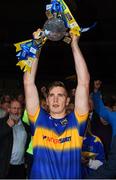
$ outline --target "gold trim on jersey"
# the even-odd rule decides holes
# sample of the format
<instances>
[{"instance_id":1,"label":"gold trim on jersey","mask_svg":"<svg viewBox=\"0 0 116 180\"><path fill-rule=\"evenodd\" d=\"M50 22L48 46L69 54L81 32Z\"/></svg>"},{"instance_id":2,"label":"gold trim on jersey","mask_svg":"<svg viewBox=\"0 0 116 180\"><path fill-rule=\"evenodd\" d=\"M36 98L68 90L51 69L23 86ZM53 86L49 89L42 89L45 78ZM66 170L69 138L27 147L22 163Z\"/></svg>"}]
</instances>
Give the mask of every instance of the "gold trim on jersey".
<instances>
[{"instance_id":1,"label":"gold trim on jersey","mask_svg":"<svg viewBox=\"0 0 116 180\"><path fill-rule=\"evenodd\" d=\"M35 134L33 138L33 147L40 147L56 150L58 151L72 149L76 149L74 148L80 149L82 147L83 137L79 136L78 131L76 128L69 129L64 132L62 133L64 134L59 135L53 131L45 128L39 127L38 127L35 132Z\"/></svg>"},{"instance_id":2,"label":"gold trim on jersey","mask_svg":"<svg viewBox=\"0 0 116 180\"><path fill-rule=\"evenodd\" d=\"M40 108L39 105L34 115L29 115L31 114L28 115L31 122L34 123L36 122L38 116L40 111Z\"/></svg>"},{"instance_id":3,"label":"gold trim on jersey","mask_svg":"<svg viewBox=\"0 0 116 180\"><path fill-rule=\"evenodd\" d=\"M77 119L79 124L80 124L86 121L88 117L89 113L83 114L84 115L79 115L78 112L75 111L74 114L75 112L76 119Z\"/></svg>"}]
</instances>

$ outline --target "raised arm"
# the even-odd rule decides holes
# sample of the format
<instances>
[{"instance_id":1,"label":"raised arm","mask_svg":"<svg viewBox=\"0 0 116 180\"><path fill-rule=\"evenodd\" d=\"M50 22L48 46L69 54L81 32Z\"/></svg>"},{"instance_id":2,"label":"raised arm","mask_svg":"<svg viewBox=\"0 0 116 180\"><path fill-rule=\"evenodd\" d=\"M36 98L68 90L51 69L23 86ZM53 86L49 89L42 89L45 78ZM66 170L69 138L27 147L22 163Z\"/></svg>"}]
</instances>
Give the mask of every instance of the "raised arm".
<instances>
[{"instance_id":1,"label":"raised arm","mask_svg":"<svg viewBox=\"0 0 116 180\"><path fill-rule=\"evenodd\" d=\"M76 36L72 34L71 33L72 40L71 45L74 58L76 74L77 74L77 82L78 82L75 95L75 111L79 113L81 115L88 113L89 109L88 99L89 97L89 84L90 78L86 63L84 58L81 52L78 44L79 39L80 38Z\"/></svg>"},{"instance_id":2,"label":"raised arm","mask_svg":"<svg viewBox=\"0 0 116 180\"><path fill-rule=\"evenodd\" d=\"M37 55L35 59L32 64L32 67L31 72L27 72L27 70L24 74L24 78L23 76L24 84L25 95L26 105L26 109L28 113L28 114L33 115L34 115L37 110L37 109L39 105L39 97L37 88L35 82L36 74L38 65L39 57L38 53L37 51ZM38 39L38 33L40 33L40 29L37 30L37 31L33 33L34 38L37 39Z\"/></svg>"}]
</instances>

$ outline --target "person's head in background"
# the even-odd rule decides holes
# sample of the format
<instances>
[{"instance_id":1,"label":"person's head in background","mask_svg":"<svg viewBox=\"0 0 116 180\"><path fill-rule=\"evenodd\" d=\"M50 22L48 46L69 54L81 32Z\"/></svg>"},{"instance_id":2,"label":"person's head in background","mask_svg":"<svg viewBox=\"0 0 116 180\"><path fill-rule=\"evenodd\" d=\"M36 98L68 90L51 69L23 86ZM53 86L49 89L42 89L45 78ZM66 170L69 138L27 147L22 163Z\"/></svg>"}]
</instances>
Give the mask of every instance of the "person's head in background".
<instances>
[{"instance_id":1,"label":"person's head in background","mask_svg":"<svg viewBox=\"0 0 116 180\"><path fill-rule=\"evenodd\" d=\"M93 86L94 85L93 89L94 87L94 92L100 90L101 90L102 81L100 79L95 79L97 80L94 80L93 84L94 82Z\"/></svg>"},{"instance_id":2,"label":"person's head in background","mask_svg":"<svg viewBox=\"0 0 116 180\"><path fill-rule=\"evenodd\" d=\"M9 95L5 95L7 96L2 96L1 101L1 109L2 109L8 113L9 111L11 99Z\"/></svg>"},{"instance_id":3,"label":"person's head in background","mask_svg":"<svg viewBox=\"0 0 116 180\"><path fill-rule=\"evenodd\" d=\"M11 100L11 98L9 94L7 94L3 95L3 97L4 101L9 103Z\"/></svg>"},{"instance_id":4,"label":"person's head in background","mask_svg":"<svg viewBox=\"0 0 116 180\"><path fill-rule=\"evenodd\" d=\"M18 123L19 119L21 118L22 114L23 110L22 112L23 108L22 110L22 104L20 103L21 102L16 99L12 99L10 105L9 111L9 115L11 118L12 119L16 122L14 123Z\"/></svg>"}]
</instances>

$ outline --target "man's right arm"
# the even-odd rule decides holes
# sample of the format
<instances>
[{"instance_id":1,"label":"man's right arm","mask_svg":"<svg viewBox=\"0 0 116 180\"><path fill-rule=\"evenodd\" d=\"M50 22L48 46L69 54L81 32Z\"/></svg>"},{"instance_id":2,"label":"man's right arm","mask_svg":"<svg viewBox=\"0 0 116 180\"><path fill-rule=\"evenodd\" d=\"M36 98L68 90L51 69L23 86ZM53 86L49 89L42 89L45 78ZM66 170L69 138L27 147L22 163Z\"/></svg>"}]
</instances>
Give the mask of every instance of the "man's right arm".
<instances>
[{"instance_id":1,"label":"man's right arm","mask_svg":"<svg viewBox=\"0 0 116 180\"><path fill-rule=\"evenodd\" d=\"M37 108L39 105L39 100L37 88L35 84L35 77L37 69L38 63L38 58L36 58L33 62L32 66L31 73L27 72L24 73L24 87L25 95L26 107L28 114L33 115L34 115L35 111L36 113Z\"/></svg>"},{"instance_id":2,"label":"man's right arm","mask_svg":"<svg viewBox=\"0 0 116 180\"><path fill-rule=\"evenodd\" d=\"M34 116L36 111L37 111L37 109L39 106L39 97L37 88L35 82L36 75L38 64L39 58L38 51L36 57L34 60L32 64L31 71L32 72L27 72L27 70L24 74L23 81L24 79L24 87L25 95L26 107L28 114ZM38 39L38 33L42 32L41 31L39 28L37 31L33 33L34 38L37 39Z\"/></svg>"}]
</instances>

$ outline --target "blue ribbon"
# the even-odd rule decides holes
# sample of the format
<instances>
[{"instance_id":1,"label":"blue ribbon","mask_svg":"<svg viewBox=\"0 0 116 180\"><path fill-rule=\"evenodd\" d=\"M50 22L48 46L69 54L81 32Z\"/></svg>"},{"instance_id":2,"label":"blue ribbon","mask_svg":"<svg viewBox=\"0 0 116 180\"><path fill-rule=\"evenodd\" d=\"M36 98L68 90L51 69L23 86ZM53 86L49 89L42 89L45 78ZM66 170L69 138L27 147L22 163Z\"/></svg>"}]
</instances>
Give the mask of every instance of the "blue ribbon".
<instances>
[{"instance_id":1,"label":"blue ribbon","mask_svg":"<svg viewBox=\"0 0 116 180\"><path fill-rule=\"evenodd\" d=\"M66 28L68 28L68 24L63 12L63 8L61 3L59 2L60 1L54 0L51 2L51 6L52 5L50 10L53 15L54 12L57 13L58 17L60 17L64 22Z\"/></svg>"},{"instance_id":2,"label":"blue ribbon","mask_svg":"<svg viewBox=\"0 0 116 180\"><path fill-rule=\"evenodd\" d=\"M57 13L62 13L63 11L62 5L60 4L61 3L56 0L54 0L50 3L52 4L51 11L52 13L56 12Z\"/></svg>"},{"instance_id":3,"label":"blue ribbon","mask_svg":"<svg viewBox=\"0 0 116 180\"><path fill-rule=\"evenodd\" d=\"M33 40L24 44L19 45L21 46L21 51L19 51L17 55L15 56L17 56L19 61L25 59L23 60L28 60L28 56L29 57L35 58L36 56L36 54L38 50L42 45L42 44L40 41L37 45L35 42L35 40Z\"/></svg>"}]
</instances>

